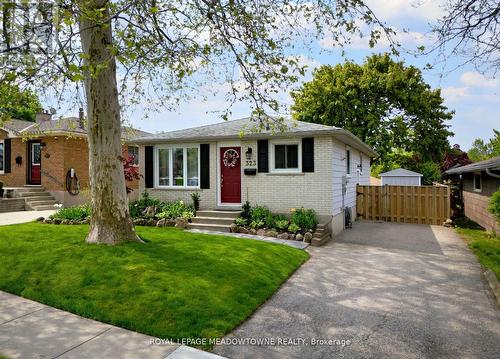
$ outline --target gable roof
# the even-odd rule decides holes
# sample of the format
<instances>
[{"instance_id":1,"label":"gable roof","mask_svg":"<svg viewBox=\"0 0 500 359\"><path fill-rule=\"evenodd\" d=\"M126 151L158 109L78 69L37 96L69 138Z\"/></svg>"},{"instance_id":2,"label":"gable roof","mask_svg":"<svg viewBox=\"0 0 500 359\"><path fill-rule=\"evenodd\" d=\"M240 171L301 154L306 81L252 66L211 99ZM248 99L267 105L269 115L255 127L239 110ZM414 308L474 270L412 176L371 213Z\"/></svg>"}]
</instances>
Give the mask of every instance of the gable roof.
<instances>
[{"instance_id":1,"label":"gable roof","mask_svg":"<svg viewBox=\"0 0 500 359\"><path fill-rule=\"evenodd\" d=\"M500 170L500 156L497 156L490 159L458 167L445 171L444 174L458 174L479 171L483 171L487 169L496 170Z\"/></svg>"},{"instance_id":2,"label":"gable roof","mask_svg":"<svg viewBox=\"0 0 500 359\"><path fill-rule=\"evenodd\" d=\"M54 120L44 121L39 123L15 119L11 119L2 123L1 128L2 128L11 132L17 136L39 136L55 134L81 135L86 136L87 132L86 128L81 128L78 117L68 117ZM138 138L151 135L151 133L145 132L131 127L123 126L122 129L122 138L126 140L134 138Z\"/></svg>"},{"instance_id":3,"label":"gable roof","mask_svg":"<svg viewBox=\"0 0 500 359\"><path fill-rule=\"evenodd\" d=\"M422 174L409 170L401 168L400 168L382 173L378 176L383 177L390 177L388 176L395 177L420 177L423 175Z\"/></svg>"},{"instance_id":4,"label":"gable roof","mask_svg":"<svg viewBox=\"0 0 500 359\"><path fill-rule=\"evenodd\" d=\"M246 117L241 119L230 120L214 124L161 133L134 139L133 141L138 144L148 144L165 143L177 141L196 141L226 139L255 139L272 137L318 135L331 135L373 157L378 155L373 149L350 132L341 128L330 126L287 119L282 120L285 128L282 133L278 129L274 131L270 128L259 128L260 123L258 119L250 117Z\"/></svg>"}]
</instances>

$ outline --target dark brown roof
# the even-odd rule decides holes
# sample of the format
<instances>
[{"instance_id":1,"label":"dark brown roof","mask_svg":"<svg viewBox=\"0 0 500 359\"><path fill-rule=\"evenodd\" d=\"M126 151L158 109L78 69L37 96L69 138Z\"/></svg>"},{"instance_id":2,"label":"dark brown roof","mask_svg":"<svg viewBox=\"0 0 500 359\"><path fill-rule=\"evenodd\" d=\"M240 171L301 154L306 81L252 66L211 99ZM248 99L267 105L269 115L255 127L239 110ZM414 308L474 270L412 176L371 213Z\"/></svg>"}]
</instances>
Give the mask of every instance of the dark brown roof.
<instances>
[{"instance_id":1,"label":"dark brown roof","mask_svg":"<svg viewBox=\"0 0 500 359\"><path fill-rule=\"evenodd\" d=\"M72 134L86 135L87 133L86 129L81 127L79 123L79 119L76 117L68 117L54 120L45 121L38 123L21 120L12 119L4 122L1 127L11 131L20 136L23 135L47 135L56 132L66 132ZM129 140L136 138L140 138L151 135L150 133L126 126L122 126L122 138Z\"/></svg>"}]
</instances>

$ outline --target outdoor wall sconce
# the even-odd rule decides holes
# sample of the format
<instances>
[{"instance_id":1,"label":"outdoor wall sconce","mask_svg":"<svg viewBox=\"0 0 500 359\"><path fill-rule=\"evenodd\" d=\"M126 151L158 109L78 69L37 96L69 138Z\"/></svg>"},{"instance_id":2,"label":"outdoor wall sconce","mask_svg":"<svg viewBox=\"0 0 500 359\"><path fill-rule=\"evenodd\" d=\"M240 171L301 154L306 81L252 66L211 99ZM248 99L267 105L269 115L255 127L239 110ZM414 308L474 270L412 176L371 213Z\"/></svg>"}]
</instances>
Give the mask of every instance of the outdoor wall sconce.
<instances>
[{"instance_id":1,"label":"outdoor wall sconce","mask_svg":"<svg viewBox=\"0 0 500 359\"><path fill-rule=\"evenodd\" d=\"M245 153L246 157L247 160L251 160L252 158L252 151L253 151L251 147L249 147Z\"/></svg>"},{"instance_id":2,"label":"outdoor wall sconce","mask_svg":"<svg viewBox=\"0 0 500 359\"><path fill-rule=\"evenodd\" d=\"M46 143L45 142L41 142L40 145L42 148L45 147L46 147Z\"/></svg>"},{"instance_id":3,"label":"outdoor wall sconce","mask_svg":"<svg viewBox=\"0 0 500 359\"><path fill-rule=\"evenodd\" d=\"M49 153L45 153L44 157L47 159L50 158L51 155Z\"/></svg>"},{"instance_id":4,"label":"outdoor wall sconce","mask_svg":"<svg viewBox=\"0 0 500 359\"><path fill-rule=\"evenodd\" d=\"M22 165L22 158L21 156L17 156L15 159L15 163L19 166Z\"/></svg>"}]
</instances>

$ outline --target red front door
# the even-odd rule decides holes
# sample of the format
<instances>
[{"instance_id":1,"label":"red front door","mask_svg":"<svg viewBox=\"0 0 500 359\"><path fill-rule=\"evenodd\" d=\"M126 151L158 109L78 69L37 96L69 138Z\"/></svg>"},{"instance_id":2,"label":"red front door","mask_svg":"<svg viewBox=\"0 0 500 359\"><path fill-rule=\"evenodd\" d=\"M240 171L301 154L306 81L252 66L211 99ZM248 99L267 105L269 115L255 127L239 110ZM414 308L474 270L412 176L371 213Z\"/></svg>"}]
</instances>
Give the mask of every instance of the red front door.
<instances>
[{"instance_id":1,"label":"red front door","mask_svg":"<svg viewBox=\"0 0 500 359\"><path fill-rule=\"evenodd\" d=\"M30 140L28 143L29 154L28 165L29 163L28 183L32 185L41 185L41 144L39 141L35 142Z\"/></svg>"},{"instance_id":2,"label":"red front door","mask_svg":"<svg viewBox=\"0 0 500 359\"><path fill-rule=\"evenodd\" d=\"M220 160L221 176L220 180L221 192L221 203L241 203L241 151L240 147L220 147Z\"/></svg>"}]
</instances>

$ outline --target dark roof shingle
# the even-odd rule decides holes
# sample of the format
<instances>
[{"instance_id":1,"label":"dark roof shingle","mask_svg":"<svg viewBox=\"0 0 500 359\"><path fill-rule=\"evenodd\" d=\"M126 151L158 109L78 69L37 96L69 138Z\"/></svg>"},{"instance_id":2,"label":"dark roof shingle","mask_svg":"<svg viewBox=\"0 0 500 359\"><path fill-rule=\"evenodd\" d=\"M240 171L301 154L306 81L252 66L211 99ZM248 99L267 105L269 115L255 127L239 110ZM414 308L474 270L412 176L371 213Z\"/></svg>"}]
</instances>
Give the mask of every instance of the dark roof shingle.
<instances>
[{"instance_id":1,"label":"dark roof shingle","mask_svg":"<svg viewBox=\"0 0 500 359\"><path fill-rule=\"evenodd\" d=\"M444 173L449 175L452 174L468 173L469 172L480 171L488 169L500 169L500 156L498 156L490 159L478 162L459 167L454 168L446 171Z\"/></svg>"},{"instance_id":2,"label":"dark roof shingle","mask_svg":"<svg viewBox=\"0 0 500 359\"><path fill-rule=\"evenodd\" d=\"M182 140L208 138L239 137L242 132L248 135L255 131L259 125L259 121L251 117L247 117L242 119L230 120L214 124L166 132L144 137L140 139L145 141L156 140ZM286 127L286 133L317 132L326 131L330 131L338 128L331 126L285 119L282 124ZM274 130L264 127L257 132L260 134L271 134Z\"/></svg>"},{"instance_id":3,"label":"dark roof shingle","mask_svg":"<svg viewBox=\"0 0 500 359\"><path fill-rule=\"evenodd\" d=\"M2 124L2 127L12 131L19 135L46 135L55 132L66 132L74 134L86 135L87 131L86 128L82 128L77 117L68 117L54 120L44 121L39 123L13 119L6 121ZM150 136L150 133L127 126L122 126L122 138L128 140Z\"/></svg>"}]
</instances>

